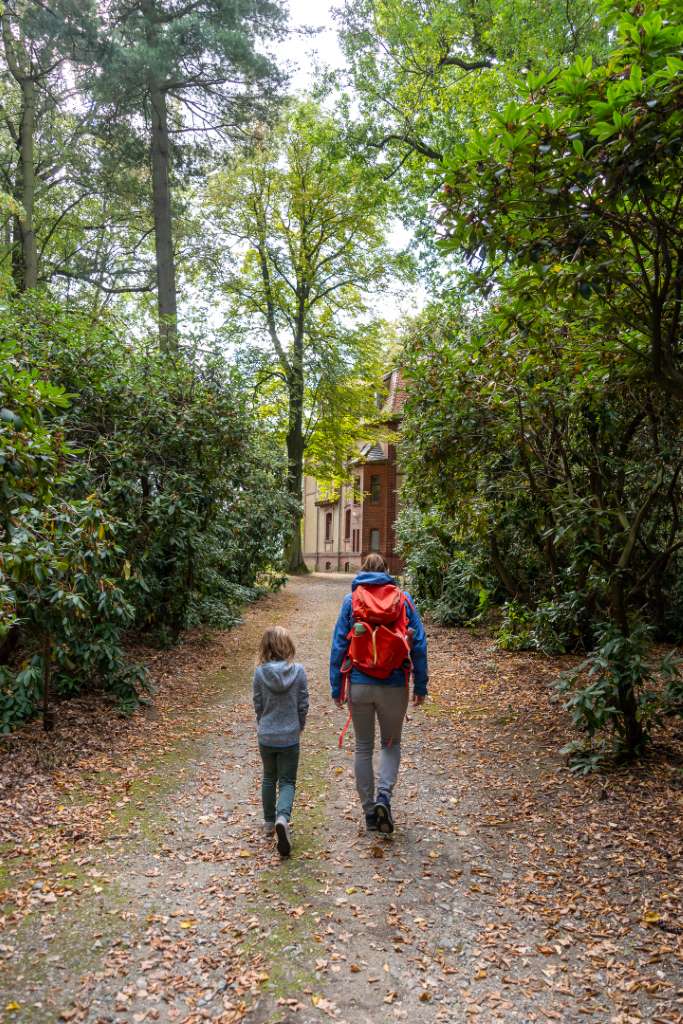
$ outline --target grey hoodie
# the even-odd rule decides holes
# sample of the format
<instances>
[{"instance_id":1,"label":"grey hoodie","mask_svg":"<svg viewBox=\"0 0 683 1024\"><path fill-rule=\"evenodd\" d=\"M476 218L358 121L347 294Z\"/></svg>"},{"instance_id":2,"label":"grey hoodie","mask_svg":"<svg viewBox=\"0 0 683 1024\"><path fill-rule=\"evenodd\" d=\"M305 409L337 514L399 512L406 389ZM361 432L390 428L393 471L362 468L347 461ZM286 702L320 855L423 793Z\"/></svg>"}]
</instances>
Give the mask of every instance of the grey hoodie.
<instances>
[{"instance_id":1,"label":"grey hoodie","mask_svg":"<svg viewBox=\"0 0 683 1024\"><path fill-rule=\"evenodd\" d=\"M306 672L301 664L284 661L274 661L261 664L256 668L253 681L253 698L256 715L258 739L263 746L286 747L298 743L300 734L304 727L309 705L309 699Z\"/></svg>"}]
</instances>

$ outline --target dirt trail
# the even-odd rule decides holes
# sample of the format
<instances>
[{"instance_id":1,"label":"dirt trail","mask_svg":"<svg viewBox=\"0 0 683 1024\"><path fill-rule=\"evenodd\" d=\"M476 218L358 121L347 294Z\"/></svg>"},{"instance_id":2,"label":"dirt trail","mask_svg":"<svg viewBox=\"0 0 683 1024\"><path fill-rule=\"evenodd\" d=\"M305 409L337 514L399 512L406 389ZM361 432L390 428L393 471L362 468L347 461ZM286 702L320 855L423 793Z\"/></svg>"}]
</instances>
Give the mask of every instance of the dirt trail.
<instances>
[{"instance_id":1,"label":"dirt trail","mask_svg":"<svg viewBox=\"0 0 683 1024\"><path fill-rule=\"evenodd\" d=\"M340 752L335 741L344 717L328 701L327 665L329 636L349 578L319 576L290 582L286 590L254 607L230 644L227 668L210 676L195 739L179 745L176 758L165 758L150 789L131 789L117 830L67 864L66 876L74 875L71 898L43 903L0 938L0 1016L7 1021L163 1022L245 1021L249 1024L406 1021L615 1022L647 1021L675 1024L683 1020L680 934L674 929L656 933L630 912L632 887L675 893L680 870L668 852L658 867L645 856L639 869L629 850L618 850L621 875L595 851L587 825L583 849L569 818L575 793L563 809L559 758L536 746L511 709L476 685L486 716L479 725L474 704L466 730L454 717L443 681L453 662L453 633L440 635L434 703L408 717L399 787L395 795L396 833L390 839L364 834L353 786L351 742ZM313 707L302 745L302 766L294 816L294 857L283 863L260 831L259 763L250 698L252 655L263 626L275 622L288 625L309 673ZM591 820L603 835L615 808L590 800ZM590 904L595 877L609 888L605 905ZM467 737L479 728L489 759ZM485 669L500 671L494 658Z\"/></svg>"}]
</instances>

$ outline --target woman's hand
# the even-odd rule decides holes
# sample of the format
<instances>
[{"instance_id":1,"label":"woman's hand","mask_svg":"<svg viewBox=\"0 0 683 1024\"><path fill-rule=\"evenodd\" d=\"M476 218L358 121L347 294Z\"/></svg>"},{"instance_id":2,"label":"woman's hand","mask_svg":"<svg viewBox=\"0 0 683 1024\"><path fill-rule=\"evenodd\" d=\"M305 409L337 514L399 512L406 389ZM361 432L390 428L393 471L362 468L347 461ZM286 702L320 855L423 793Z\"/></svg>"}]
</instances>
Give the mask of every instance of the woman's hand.
<instances>
[{"instance_id":1,"label":"woman's hand","mask_svg":"<svg viewBox=\"0 0 683 1024\"><path fill-rule=\"evenodd\" d=\"M346 703L343 699L339 698L334 698L334 703L338 708L343 709Z\"/></svg>"},{"instance_id":2,"label":"woman's hand","mask_svg":"<svg viewBox=\"0 0 683 1024\"><path fill-rule=\"evenodd\" d=\"M418 694L414 693L412 698L412 702L415 707L421 706L426 701L426 695L422 694Z\"/></svg>"}]
</instances>

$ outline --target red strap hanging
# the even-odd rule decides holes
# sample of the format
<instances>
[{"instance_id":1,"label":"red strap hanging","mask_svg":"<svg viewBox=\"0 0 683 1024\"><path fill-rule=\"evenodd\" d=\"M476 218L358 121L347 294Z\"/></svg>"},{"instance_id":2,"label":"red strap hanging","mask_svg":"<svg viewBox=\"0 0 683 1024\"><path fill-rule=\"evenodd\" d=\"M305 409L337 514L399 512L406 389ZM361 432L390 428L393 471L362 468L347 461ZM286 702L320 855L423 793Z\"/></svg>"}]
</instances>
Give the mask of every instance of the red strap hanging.
<instances>
[{"instance_id":1,"label":"red strap hanging","mask_svg":"<svg viewBox=\"0 0 683 1024\"><path fill-rule=\"evenodd\" d=\"M351 659L347 656L341 667L342 681L340 696L342 702L348 702L349 713L346 722L341 731L338 742L338 745L341 750L347 732L352 721L351 702L351 694L350 675L352 668L352 664Z\"/></svg>"}]
</instances>

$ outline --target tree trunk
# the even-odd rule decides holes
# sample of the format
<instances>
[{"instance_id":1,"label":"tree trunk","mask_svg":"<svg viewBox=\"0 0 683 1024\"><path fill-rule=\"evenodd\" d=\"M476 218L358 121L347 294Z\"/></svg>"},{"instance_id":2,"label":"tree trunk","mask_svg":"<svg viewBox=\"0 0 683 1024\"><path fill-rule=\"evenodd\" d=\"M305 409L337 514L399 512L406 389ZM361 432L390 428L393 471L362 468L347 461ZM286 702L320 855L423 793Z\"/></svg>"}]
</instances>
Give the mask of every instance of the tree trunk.
<instances>
[{"instance_id":1,"label":"tree trunk","mask_svg":"<svg viewBox=\"0 0 683 1024\"><path fill-rule=\"evenodd\" d=\"M489 537L491 561L495 571L503 585L513 599L519 598L524 601L527 595L524 589L521 585L511 574L506 568L502 559L496 534L492 532Z\"/></svg>"},{"instance_id":2,"label":"tree trunk","mask_svg":"<svg viewBox=\"0 0 683 1024\"><path fill-rule=\"evenodd\" d=\"M2 18L3 43L8 70L20 88L20 121L17 135L15 139L17 151L17 167L15 183L15 198L23 206L24 214L23 218L14 218L14 248L12 258L12 273L18 289L23 292L36 287L38 278L38 262L34 223L35 165L34 143L36 108L36 82L32 76L30 59L23 50L23 43L14 38L11 29L9 14L5 13Z\"/></svg>"},{"instance_id":3,"label":"tree trunk","mask_svg":"<svg viewBox=\"0 0 683 1024\"><path fill-rule=\"evenodd\" d=\"M303 367L303 335L296 335L290 373L288 379L289 401L289 411L287 441L288 469L287 478L287 490L296 503L292 518L291 531L286 551L287 569L290 574L302 574L308 571L303 558L301 533L302 515L303 465L304 446L303 429L303 412L304 390Z\"/></svg>"},{"instance_id":4,"label":"tree trunk","mask_svg":"<svg viewBox=\"0 0 683 1024\"><path fill-rule=\"evenodd\" d=\"M52 649L49 637L46 635L43 642L43 654L42 658L43 680L42 706L43 720L43 730L49 732L54 729L55 721L54 712L51 705L51 686L52 664Z\"/></svg>"},{"instance_id":5,"label":"tree trunk","mask_svg":"<svg viewBox=\"0 0 683 1024\"><path fill-rule=\"evenodd\" d=\"M638 718L638 708L636 695L632 683L624 678L626 672L622 671L617 687L616 704L622 718L623 725L624 755L629 758L634 757L641 747L644 739L644 734L642 726ZM612 581L611 588L611 607L613 619L624 637L628 637L630 633L625 592L625 582L622 574L617 571Z\"/></svg>"},{"instance_id":6,"label":"tree trunk","mask_svg":"<svg viewBox=\"0 0 683 1024\"><path fill-rule=\"evenodd\" d=\"M156 85L151 85L150 90L152 135L151 140L151 151L153 190L153 208L155 231L157 288L160 343L162 351L171 352L177 348L177 301L172 229L171 194L169 178L170 150L167 115L166 93Z\"/></svg>"},{"instance_id":7,"label":"tree trunk","mask_svg":"<svg viewBox=\"0 0 683 1024\"><path fill-rule=\"evenodd\" d=\"M17 179L18 197L24 209L24 217L18 224L21 246L19 264L16 268L16 283L21 291L27 291L36 287L38 279L38 261L34 222L35 167L34 146L36 91L35 84L32 80L24 78L21 83L22 107L20 131L19 159Z\"/></svg>"}]
</instances>

